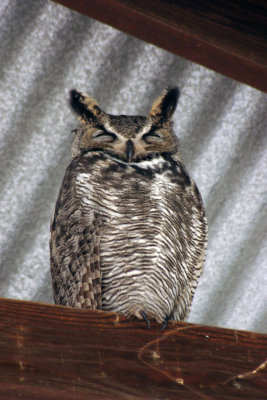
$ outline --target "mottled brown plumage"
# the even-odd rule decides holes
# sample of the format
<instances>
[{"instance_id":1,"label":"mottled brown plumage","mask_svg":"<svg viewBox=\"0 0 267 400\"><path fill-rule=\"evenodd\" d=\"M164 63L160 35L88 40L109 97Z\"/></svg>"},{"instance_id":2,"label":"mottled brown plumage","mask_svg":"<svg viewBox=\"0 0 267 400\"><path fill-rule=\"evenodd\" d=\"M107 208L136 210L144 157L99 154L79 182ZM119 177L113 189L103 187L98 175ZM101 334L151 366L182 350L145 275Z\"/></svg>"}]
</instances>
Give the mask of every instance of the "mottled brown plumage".
<instances>
[{"instance_id":1,"label":"mottled brown plumage","mask_svg":"<svg viewBox=\"0 0 267 400\"><path fill-rule=\"evenodd\" d=\"M207 226L203 204L198 189L186 170L181 157L178 141L173 131L171 119L178 99L178 89L166 89L154 103L148 116L115 116L105 113L91 97L74 89L71 93L70 105L81 121L81 126L75 133L72 150L72 159L67 169L57 201L51 227L51 271L56 304L87 308L109 310L145 319L149 325L149 318L164 324L168 319L181 320L187 317L205 258L207 238Z\"/></svg>"}]
</instances>

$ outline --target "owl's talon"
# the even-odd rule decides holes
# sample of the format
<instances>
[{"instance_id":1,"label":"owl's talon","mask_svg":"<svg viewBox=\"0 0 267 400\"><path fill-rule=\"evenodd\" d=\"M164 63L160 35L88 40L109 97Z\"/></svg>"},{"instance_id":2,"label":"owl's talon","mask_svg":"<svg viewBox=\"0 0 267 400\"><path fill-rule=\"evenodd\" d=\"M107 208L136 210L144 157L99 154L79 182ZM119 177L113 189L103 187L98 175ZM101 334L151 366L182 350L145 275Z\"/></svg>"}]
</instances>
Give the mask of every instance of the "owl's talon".
<instances>
[{"instance_id":1,"label":"owl's talon","mask_svg":"<svg viewBox=\"0 0 267 400\"><path fill-rule=\"evenodd\" d=\"M164 320L160 329L160 331L162 331L166 328L171 317L171 315L166 315L165 319Z\"/></svg>"},{"instance_id":2,"label":"owl's talon","mask_svg":"<svg viewBox=\"0 0 267 400\"><path fill-rule=\"evenodd\" d=\"M150 322L147 315L144 311L140 311L141 316L142 316L145 321L147 325L148 329L150 329Z\"/></svg>"}]
</instances>

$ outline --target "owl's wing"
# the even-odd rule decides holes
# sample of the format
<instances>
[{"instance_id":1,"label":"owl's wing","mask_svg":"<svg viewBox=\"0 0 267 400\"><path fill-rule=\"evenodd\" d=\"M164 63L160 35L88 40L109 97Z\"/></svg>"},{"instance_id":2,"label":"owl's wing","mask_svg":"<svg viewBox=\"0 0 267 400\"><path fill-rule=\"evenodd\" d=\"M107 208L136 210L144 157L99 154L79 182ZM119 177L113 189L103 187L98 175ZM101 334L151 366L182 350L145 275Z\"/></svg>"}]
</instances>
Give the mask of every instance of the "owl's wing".
<instances>
[{"instance_id":1,"label":"owl's wing","mask_svg":"<svg viewBox=\"0 0 267 400\"><path fill-rule=\"evenodd\" d=\"M54 293L55 303L80 308L84 308L97 309L101 308L101 283L100 260L100 251L99 251L101 231L103 224L103 217L95 211L87 208L86 213L81 207L80 202L69 196L64 195L64 189L62 189L56 204L55 211L51 226L51 239L50 243L51 265L51 271Z\"/></svg>"},{"instance_id":2,"label":"owl's wing","mask_svg":"<svg viewBox=\"0 0 267 400\"><path fill-rule=\"evenodd\" d=\"M182 171L183 182L187 182L186 189L179 193L180 204L183 208L181 209L173 204L173 209L177 213L175 218L177 229L180 246L176 246L176 257L178 261L178 270L181 275L180 290L176 299L172 313L173 319L178 320L185 320L188 316L196 288L203 269L206 255L207 239L208 230L204 207L201 196L195 183L189 176L184 168Z\"/></svg>"}]
</instances>

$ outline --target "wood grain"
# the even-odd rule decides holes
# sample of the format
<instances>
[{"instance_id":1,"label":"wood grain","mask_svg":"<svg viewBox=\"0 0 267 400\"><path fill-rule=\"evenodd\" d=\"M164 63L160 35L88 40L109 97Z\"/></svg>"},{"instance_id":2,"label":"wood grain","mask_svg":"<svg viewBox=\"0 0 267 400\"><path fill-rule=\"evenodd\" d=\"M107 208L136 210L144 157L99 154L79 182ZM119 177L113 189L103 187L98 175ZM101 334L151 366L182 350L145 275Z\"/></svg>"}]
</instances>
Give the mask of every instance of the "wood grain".
<instances>
[{"instance_id":1,"label":"wood grain","mask_svg":"<svg viewBox=\"0 0 267 400\"><path fill-rule=\"evenodd\" d=\"M58 399L185 399L243 399L263 400L267 390L267 335L181 323L171 322L164 332L160 332L158 323L153 323L150 331L142 321L130 321L114 313L80 310L71 308L5 299L0 299L0 399Z\"/></svg>"},{"instance_id":2,"label":"wood grain","mask_svg":"<svg viewBox=\"0 0 267 400\"><path fill-rule=\"evenodd\" d=\"M151 43L171 52L212 69L227 76L267 92L267 0L171 0L99 0L95 1L85 0L56 0L56 2L114 27L145 41Z\"/></svg>"}]
</instances>

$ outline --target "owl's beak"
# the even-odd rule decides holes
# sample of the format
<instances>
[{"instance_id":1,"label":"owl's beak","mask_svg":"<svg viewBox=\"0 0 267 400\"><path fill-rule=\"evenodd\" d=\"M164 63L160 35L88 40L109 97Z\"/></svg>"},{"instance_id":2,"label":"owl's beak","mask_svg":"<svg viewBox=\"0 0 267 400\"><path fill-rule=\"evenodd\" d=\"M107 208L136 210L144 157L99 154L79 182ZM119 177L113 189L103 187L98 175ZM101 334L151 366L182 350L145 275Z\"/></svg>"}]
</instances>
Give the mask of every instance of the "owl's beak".
<instances>
[{"instance_id":1,"label":"owl's beak","mask_svg":"<svg viewBox=\"0 0 267 400\"><path fill-rule=\"evenodd\" d=\"M133 144L132 140L128 140L126 143L126 158L128 162L131 162L133 158L134 154L134 142Z\"/></svg>"}]
</instances>

